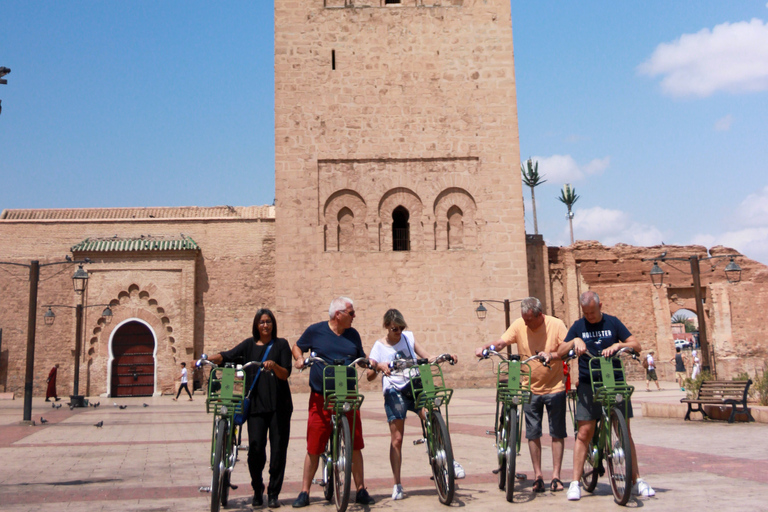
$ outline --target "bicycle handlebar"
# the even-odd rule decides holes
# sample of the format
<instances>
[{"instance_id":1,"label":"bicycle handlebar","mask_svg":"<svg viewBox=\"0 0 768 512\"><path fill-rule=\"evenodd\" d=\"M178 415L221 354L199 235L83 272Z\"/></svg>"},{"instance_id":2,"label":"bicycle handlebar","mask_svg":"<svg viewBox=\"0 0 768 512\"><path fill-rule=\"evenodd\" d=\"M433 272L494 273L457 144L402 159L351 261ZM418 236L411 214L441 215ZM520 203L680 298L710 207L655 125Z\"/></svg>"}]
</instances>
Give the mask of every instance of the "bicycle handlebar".
<instances>
[{"instance_id":1,"label":"bicycle handlebar","mask_svg":"<svg viewBox=\"0 0 768 512\"><path fill-rule=\"evenodd\" d=\"M430 364L429 360L425 358L420 358L416 359L397 359L390 362L387 366L392 370L403 370L425 364ZM445 362L447 362L452 365L456 363L454 359L449 353L444 353L434 358L431 364L439 364Z\"/></svg>"},{"instance_id":2,"label":"bicycle handlebar","mask_svg":"<svg viewBox=\"0 0 768 512\"><path fill-rule=\"evenodd\" d=\"M505 361L521 361L521 364L525 364L533 360L538 360L544 367L550 368L551 366L546 361L544 357L537 354L533 355L522 361L519 354L512 354L508 356L495 350L495 346L491 345L490 347L482 351L482 356L477 360L479 361L490 358L491 355L496 356Z\"/></svg>"},{"instance_id":3,"label":"bicycle handlebar","mask_svg":"<svg viewBox=\"0 0 768 512\"><path fill-rule=\"evenodd\" d=\"M323 359L317 356L316 353L312 352L309 357L305 358L304 361L303 366L300 371L301 373L306 368L311 367L314 363L318 363L329 364ZM372 368L370 361L367 357L362 356L347 364L338 364L338 366L346 366L353 367L358 365L364 368ZM337 362L338 361L333 361L335 367Z\"/></svg>"},{"instance_id":4,"label":"bicycle handlebar","mask_svg":"<svg viewBox=\"0 0 768 512\"><path fill-rule=\"evenodd\" d=\"M638 359L638 353L634 351L631 347L623 347L616 352L610 356L594 355L588 351L584 353L589 359L594 359L603 357L608 358L614 358L618 357L621 353L628 353L634 359ZM566 356L566 360L573 359L578 357L575 352L575 350L571 349Z\"/></svg>"},{"instance_id":5,"label":"bicycle handlebar","mask_svg":"<svg viewBox=\"0 0 768 512\"><path fill-rule=\"evenodd\" d=\"M208 360L206 355L204 353L201 358L195 364L195 368L200 368L204 365L212 366L210 367L214 368L222 367ZM261 361L251 361L241 366L238 370L241 371L253 366L259 367L263 365ZM225 363L224 367L225 366L232 363Z\"/></svg>"}]
</instances>

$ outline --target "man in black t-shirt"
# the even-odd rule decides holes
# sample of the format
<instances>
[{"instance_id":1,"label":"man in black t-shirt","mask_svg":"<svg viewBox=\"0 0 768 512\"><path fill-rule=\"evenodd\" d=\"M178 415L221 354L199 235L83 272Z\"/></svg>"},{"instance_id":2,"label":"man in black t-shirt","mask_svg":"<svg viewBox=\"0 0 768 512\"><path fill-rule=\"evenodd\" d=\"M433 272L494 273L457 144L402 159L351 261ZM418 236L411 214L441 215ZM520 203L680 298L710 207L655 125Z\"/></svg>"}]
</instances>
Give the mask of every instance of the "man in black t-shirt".
<instances>
[{"instance_id":1,"label":"man in black t-shirt","mask_svg":"<svg viewBox=\"0 0 768 512\"><path fill-rule=\"evenodd\" d=\"M594 433L597 419L601 416L601 406L594 402L592 394L591 375L589 371L589 357L584 354L588 352L593 355L611 356L626 346L638 353L642 350L640 344L618 318L602 313L600 300L598 294L589 290L581 295L580 300L583 316L572 325L564 341L558 349L558 354L562 357L572 348L579 358L579 380L577 388L578 398L576 416L578 431L574 449L573 479L567 493L568 500L579 500L581 496L580 482L588 448ZM630 441L633 458L633 494L649 497L655 495L655 491L644 481L640 479L635 447L630 431ZM627 422L628 430L632 411L629 403Z\"/></svg>"}]
</instances>

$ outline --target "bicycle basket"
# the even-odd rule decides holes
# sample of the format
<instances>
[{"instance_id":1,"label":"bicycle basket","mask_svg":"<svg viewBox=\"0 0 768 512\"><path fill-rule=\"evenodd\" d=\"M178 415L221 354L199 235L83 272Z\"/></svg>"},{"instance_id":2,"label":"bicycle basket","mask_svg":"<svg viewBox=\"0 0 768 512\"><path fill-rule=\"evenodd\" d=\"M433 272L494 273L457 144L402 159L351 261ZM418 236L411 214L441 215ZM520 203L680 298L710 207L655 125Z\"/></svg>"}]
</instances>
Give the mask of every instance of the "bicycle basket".
<instances>
[{"instance_id":1,"label":"bicycle basket","mask_svg":"<svg viewBox=\"0 0 768 512\"><path fill-rule=\"evenodd\" d=\"M448 405L452 397L453 389L446 387L442 370L438 364L427 364L418 365L418 377L413 376L408 385L416 396L415 403L415 407L417 410L424 407L429 402L433 402L439 407L443 405ZM421 385L421 390L415 389L419 381Z\"/></svg>"},{"instance_id":2,"label":"bicycle basket","mask_svg":"<svg viewBox=\"0 0 768 512\"><path fill-rule=\"evenodd\" d=\"M626 384L623 361L619 357L600 358L593 358L589 360L589 368L594 399L604 405L607 410L617 405L622 405L626 416L629 401L634 390L634 386Z\"/></svg>"},{"instance_id":3,"label":"bicycle basket","mask_svg":"<svg viewBox=\"0 0 768 512\"><path fill-rule=\"evenodd\" d=\"M500 361L498 365L497 380L497 400L506 403L510 403L520 405L530 403L531 399L530 382L529 376L531 372L530 365L516 360L510 361ZM524 365L527 369L522 369Z\"/></svg>"},{"instance_id":4,"label":"bicycle basket","mask_svg":"<svg viewBox=\"0 0 768 512\"><path fill-rule=\"evenodd\" d=\"M226 407L226 416L231 418L236 414L241 414L245 390L243 372L231 367L219 367L212 369L209 378L209 384L208 395L206 401L206 409L208 413L212 413L218 415L222 413L221 407Z\"/></svg>"},{"instance_id":5,"label":"bicycle basket","mask_svg":"<svg viewBox=\"0 0 768 512\"><path fill-rule=\"evenodd\" d=\"M365 397L359 393L357 387L357 373L354 368L343 365L326 365L323 369L323 393L325 400L325 408L334 411L340 410L344 412L358 410Z\"/></svg>"}]
</instances>

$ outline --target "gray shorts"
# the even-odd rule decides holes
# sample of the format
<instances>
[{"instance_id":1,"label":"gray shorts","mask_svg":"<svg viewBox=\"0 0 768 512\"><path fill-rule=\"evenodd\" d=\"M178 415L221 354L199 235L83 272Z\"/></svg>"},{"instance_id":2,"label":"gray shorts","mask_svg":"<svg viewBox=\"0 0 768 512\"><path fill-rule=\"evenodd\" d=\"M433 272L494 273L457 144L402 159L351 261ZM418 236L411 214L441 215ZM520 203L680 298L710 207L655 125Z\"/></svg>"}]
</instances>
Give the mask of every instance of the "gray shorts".
<instances>
[{"instance_id":1,"label":"gray shorts","mask_svg":"<svg viewBox=\"0 0 768 512\"><path fill-rule=\"evenodd\" d=\"M602 415L602 408L600 403L593 400L593 396L591 384L587 383L579 383L577 390L577 403L575 419L578 421L587 421L599 419ZM633 414L631 400L628 400L626 419L632 418Z\"/></svg>"},{"instance_id":2,"label":"gray shorts","mask_svg":"<svg viewBox=\"0 0 768 512\"><path fill-rule=\"evenodd\" d=\"M654 380L652 381L657 381L657 377L656 370L654 369L647 369L646 372L646 380L649 381Z\"/></svg>"},{"instance_id":3,"label":"gray shorts","mask_svg":"<svg viewBox=\"0 0 768 512\"><path fill-rule=\"evenodd\" d=\"M544 407L546 406L549 423L549 433L552 438L563 439L567 437L566 428L566 391L543 395L532 395L531 402L524 405L523 409L525 413L526 429L526 439L532 440L539 439L542 435L542 424Z\"/></svg>"}]
</instances>

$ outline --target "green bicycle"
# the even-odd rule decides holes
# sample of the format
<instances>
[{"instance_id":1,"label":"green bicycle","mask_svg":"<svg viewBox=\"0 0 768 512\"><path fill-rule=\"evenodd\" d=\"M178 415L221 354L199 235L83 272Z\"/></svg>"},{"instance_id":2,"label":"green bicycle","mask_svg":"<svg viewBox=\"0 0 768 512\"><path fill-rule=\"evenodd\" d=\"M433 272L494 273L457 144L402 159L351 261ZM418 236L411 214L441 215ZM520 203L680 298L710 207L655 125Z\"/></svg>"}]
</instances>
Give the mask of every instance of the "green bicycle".
<instances>
[{"instance_id":1,"label":"green bicycle","mask_svg":"<svg viewBox=\"0 0 768 512\"><path fill-rule=\"evenodd\" d=\"M626 505L631 495L633 458L627 420L629 400L634 390L634 386L626 384L623 361L619 357L622 352L630 353L635 360L638 356L630 347L624 347L609 357L597 356L587 353L594 400L601 404L601 417L597 420L594 435L587 448L587 453L580 482L587 492L594 492L599 477L605 474L604 460L607 463L611 486L615 502L620 505ZM577 398L576 390L570 390L568 394L574 429L578 434L578 422L575 418ZM570 351L567 358L576 358L575 353Z\"/></svg>"},{"instance_id":2,"label":"green bicycle","mask_svg":"<svg viewBox=\"0 0 768 512\"><path fill-rule=\"evenodd\" d=\"M448 424L448 415L447 408L453 393L453 389L445 387L444 377L440 364L444 362L454 364L454 360L450 354L442 354L434 359L432 363L425 359L397 359L389 363L391 371L407 372L410 379L409 384L415 404L415 408L419 413L423 437L414 441L414 445L425 443L439 501L445 505L450 505L454 497L455 489L454 458ZM445 405L445 420L441 409Z\"/></svg>"},{"instance_id":3,"label":"green bicycle","mask_svg":"<svg viewBox=\"0 0 768 512\"><path fill-rule=\"evenodd\" d=\"M522 434L522 426L523 416L517 408L531 402L530 378L524 384L522 377L531 374L530 361L537 360L548 367L542 356L535 355L523 360L517 354L507 355L498 352L493 345L482 352L481 360L494 356L500 357L497 370L496 412L494 430L486 433L496 436L496 447L499 466L496 471L499 477L499 489L504 490L507 502L513 502L516 473L516 457L520 453Z\"/></svg>"},{"instance_id":4,"label":"green bicycle","mask_svg":"<svg viewBox=\"0 0 768 512\"><path fill-rule=\"evenodd\" d=\"M235 490L237 486L231 484L231 475L237 461L242 426L235 423L235 415L243 413L243 401L245 394L245 370L252 366L260 366L262 362L256 361L250 362L239 368L231 364L219 366L209 361L204 356L195 365L199 367L205 364L212 367L209 378L206 405L207 412L214 415L213 420L211 455L212 480L210 487L202 487L200 491L211 491L211 512L218 512L221 506L227 507L230 488Z\"/></svg>"},{"instance_id":5,"label":"green bicycle","mask_svg":"<svg viewBox=\"0 0 768 512\"><path fill-rule=\"evenodd\" d=\"M332 432L321 458L321 478L312 482L323 487L326 500L333 500L338 512L344 512L349 504L355 413L364 402L364 396L358 392L356 366L370 368L369 360L364 357L357 358L347 366L343 361L335 360L330 364L313 353L304 360L304 369L318 362L327 366L323 367L323 392L325 408L333 413L331 420ZM347 413L351 413L352 425L351 426Z\"/></svg>"}]
</instances>

